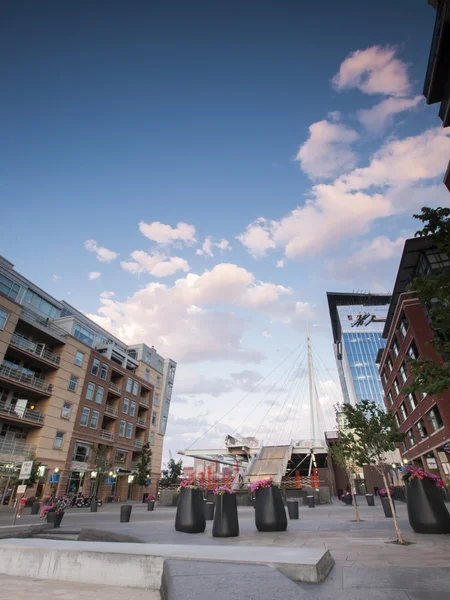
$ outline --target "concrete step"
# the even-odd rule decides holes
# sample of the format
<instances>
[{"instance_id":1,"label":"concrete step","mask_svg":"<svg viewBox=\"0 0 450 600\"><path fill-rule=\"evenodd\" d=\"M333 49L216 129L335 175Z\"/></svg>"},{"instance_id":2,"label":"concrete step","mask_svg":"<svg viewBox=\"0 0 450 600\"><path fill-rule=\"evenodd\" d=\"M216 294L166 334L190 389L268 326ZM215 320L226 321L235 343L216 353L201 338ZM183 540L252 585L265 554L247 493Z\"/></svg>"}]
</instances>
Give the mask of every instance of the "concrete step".
<instances>
[{"instance_id":1,"label":"concrete step","mask_svg":"<svg viewBox=\"0 0 450 600\"><path fill-rule=\"evenodd\" d=\"M36 534L31 537L34 539L59 540L65 540L78 541L79 535L77 534L66 534L44 533L39 533L41 534Z\"/></svg>"}]
</instances>

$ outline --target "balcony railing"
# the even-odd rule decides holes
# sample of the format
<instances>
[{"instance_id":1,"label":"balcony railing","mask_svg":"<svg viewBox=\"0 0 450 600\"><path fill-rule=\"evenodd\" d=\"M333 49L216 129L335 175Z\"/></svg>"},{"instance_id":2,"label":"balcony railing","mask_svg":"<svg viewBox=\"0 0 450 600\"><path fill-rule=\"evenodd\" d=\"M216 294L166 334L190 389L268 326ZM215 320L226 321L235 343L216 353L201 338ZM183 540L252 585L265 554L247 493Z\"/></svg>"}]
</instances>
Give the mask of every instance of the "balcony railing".
<instances>
[{"instance_id":1,"label":"balcony railing","mask_svg":"<svg viewBox=\"0 0 450 600\"><path fill-rule=\"evenodd\" d=\"M141 397L139 399L139 404L148 408L149 406L149 400L147 398Z\"/></svg>"},{"instance_id":2,"label":"balcony railing","mask_svg":"<svg viewBox=\"0 0 450 600\"><path fill-rule=\"evenodd\" d=\"M143 446L143 442L139 440L135 440L134 447L135 445L135 448L141 449Z\"/></svg>"},{"instance_id":3,"label":"balcony railing","mask_svg":"<svg viewBox=\"0 0 450 600\"><path fill-rule=\"evenodd\" d=\"M137 461L133 461L131 464L131 469L132 471L136 471L138 468L139 462Z\"/></svg>"},{"instance_id":4,"label":"balcony railing","mask_svg":"<svg viewBox=\"0 0 450 600\"><path fill-rule=\"evenodd\" d=\"M112 382L110 382L109 385L109 390L110 390L119 395L122 395L123 389L122 387Z\"/></svg>"},{"instance_id":5,"label":"balcony railing","mask_svg":"<svg viewBox=\"0 0 450 600\"><path fill-rule=\"evenodd\" d=\"M118 410L109 405L105 405L104 414L116 417L118 416Z\"/></svg>"},{"instance_id":6,"label":"balcony railing","mask_svg":"<svg viewBox=\"0 0 450 600\"><path fill-rule=\"evenodd\" d=\"M127 468L126 462L121 461L117 460L115 460L114 465L115 468L118 468L126 470Z\"/></svg>"},{"instance_id":7,"label":"balcony railing","mask_svg":"<svg viewBox=\"0 0 450 600\"><path fill-rule=\"evenodd\" d=\"M20 317L29 323L35 323L47 330L47 331L56 335L63 338L67 337L68 333L62 328L57 325L50 319L37 314L31 310L24 308Z\"/></svg>"},{"instance_id":8,"label":"balcony railing","mask_svg":"<svg viewBox=\"0 0 450 600\"><path fill-rule=\"evenodd\" d=\"M9 404L4 401L0 401L0 416L8 416L28 422L39 425L44 425L44 416L41 412L25 408L17 407L13 407Z\"/></svg>"},{"instance_id":9,"label":"balcony railing","mask_svg":"<svg viewBox=\"0 0 450 600\"><path fill-rule=\"evenodd\" d=\"M114 433L107 430L101 429L100 432L100 437L107 440L114 441Z\"/></svg>"},{"instance_id":10,"label":"balcony railing","mask_svg":"<svg viewBox=\"0 0 450 600\"><path fill-rule=\"evenodd\" d=\"M141 417L137 417L136 421L137 425L142 426L140 427L145 427L147 426L146 421L147 420Z\"/></svg>"},{"instance_id":11,"label":"balcony railing","mask_svg":"<svg viewBox=\"0 0 450 600\"><path fill-rule=\"evenodd\" d=\"M47 395L51 395L53 390L53 385L46 383L44 379L34 376L22 372L17 369L13 369L4 365L0 365L0 376L10 380L33 388Z\"/></svg>"},{"instance_id":12,"label":"balcony railing","mask_svg":"<svg viewBox=\"0 0 450 600\"><path fill-rule=\"evenodd\" d=\"M55 365L60 365L60 357L54 354L40 344L33 343L18 333L14 333L11 338L11 345L22 349L31 354L35 355L52 363Z\"/></svg>"},{"instance_id":13,"label":"balcony railing","mask_svg":"<svg viewBox=\"0 0 450 600\"><path fill-rule=\"evenodd\" d=\"M27 456L30 456L34 454L36 450L36 446L30 444L26 444L21 441L14 441L4 440L0 442L0 459L14 462L15 460L22 459Z\"/></svg>"}]
</instances>

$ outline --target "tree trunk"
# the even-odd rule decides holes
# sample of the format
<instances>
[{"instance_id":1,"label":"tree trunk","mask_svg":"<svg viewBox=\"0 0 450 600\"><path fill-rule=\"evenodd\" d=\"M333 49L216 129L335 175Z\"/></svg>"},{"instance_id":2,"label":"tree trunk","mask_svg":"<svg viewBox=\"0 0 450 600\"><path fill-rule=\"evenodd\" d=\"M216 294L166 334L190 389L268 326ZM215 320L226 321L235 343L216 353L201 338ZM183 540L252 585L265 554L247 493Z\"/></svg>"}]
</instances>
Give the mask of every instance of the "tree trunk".
<instances>
[{"instance_id":1,"label":"tree trunk","mask_svg":"<svg viewBox=\"0 0 450 600\"><path fill-rule=\"evenodd\" d=\"M405 543L399 526L395 509L390 492L384 468L382 468L381 472L385 489L386 489L389 502L392 513L394 524L397 536L397 543L404 545Z\"/></svg>"},{"instance_id":2,"label":"tree trunk","mask_svg":"<svg viewBox=\"0 0 450 600\"><path fill-rule=\"evenodd\" d=\"M356 500L356 490L354 484L354 483L351 472L347 469L347 476L349 481L351 492L353 498L353 502L355 511L356 521L360 522L361 520L359 514L359 512Z\"/></svg>"}]
</instances>

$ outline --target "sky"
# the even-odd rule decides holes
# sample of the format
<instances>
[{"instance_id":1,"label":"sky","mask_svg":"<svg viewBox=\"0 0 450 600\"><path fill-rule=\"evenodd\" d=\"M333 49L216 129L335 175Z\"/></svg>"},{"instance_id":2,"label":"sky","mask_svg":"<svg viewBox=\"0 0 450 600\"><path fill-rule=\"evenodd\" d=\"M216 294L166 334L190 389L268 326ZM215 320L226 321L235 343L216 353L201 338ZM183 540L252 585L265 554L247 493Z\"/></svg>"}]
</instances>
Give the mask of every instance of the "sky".
<instances>
[{"instance_id":1,"label":"sky","mask_svg":"<svg viewBox=\"0 0 450 600\"><path fill-rule=\"evenodd\" d=\"M368 6L358 0L333 1L209 0L158 2L4 0L0 4L0 132L1 254L16 264L16 269L59 299L71 303L128 343L145 342L179 363L164 454L192 445L205 432L197 446L217 445L228 431L276 437L287 420L293 437L309 436L308 406L302 386L307 326L323 372L318 391L325 406L339 399L325 291L370 291L376 293L391 291L404 241L419 228L411 216L423 206L449 206L449 194L441 182L450 154L450 132L442 129L437 106L427 106L421 95L436 12L423 0L381 0Z\"/></svg>"}]
</instances>

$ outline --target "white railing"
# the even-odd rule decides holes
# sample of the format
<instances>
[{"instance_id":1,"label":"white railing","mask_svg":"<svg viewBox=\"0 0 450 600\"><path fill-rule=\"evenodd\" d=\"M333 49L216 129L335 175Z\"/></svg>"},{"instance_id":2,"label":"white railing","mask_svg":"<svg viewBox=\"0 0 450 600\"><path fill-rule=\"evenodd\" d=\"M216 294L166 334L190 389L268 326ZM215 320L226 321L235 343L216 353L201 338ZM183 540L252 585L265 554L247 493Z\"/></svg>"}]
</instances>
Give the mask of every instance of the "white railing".
<instances>
[{"instance_id":1,"label":"white railing","mask_svg":"<svg viewBox=\"0 0 450 600\"><path fill-rule=\"evenodd\" d=\"M138 448L138 449L143 447L143 442L138 440L135 440L134 446L136 447L134 448Z\"/></svg>"},{"instance_id":2,"label":"white railing","mask_svg":"<svg viewBox=\"0 0 450 600\"><path fill-rule=\"evenodd\" d=\"M32 311L24 308L21 314L21 318L23 317L27 322L36 323L42 327L55 334L60 337L66 338L68 334L64 329L53 323L52 319L43 317Z\"/></svg>"},{"instance_id":3,"label":"white railing","mask_svg":"<svg viewBox=\"0 0 450 600\"><path fill-rule=\"evenodd\" d=\"M44 416L41 412L24 408L15 408L3 401L0 404L0 415L6 416L10 416L14 418L33 423L41 425L45 424L44 423Z\"/></svg>"},{"instance_id":4,"label":"white railing","mask_svg":"<svg viewBox=\"0 0 450 600\"><path fill-rule=\"evenodd\" d=\"M146 427L146 421L145 419L141 417L137 417L136 422L138 425Z\"/></svg>"},{"instance_id":5,"label":"white railing","mask_svg":"<svg viewBox=\"0 0 450 600\"><path fill-rule=\"evenodd\" d=\"M108 415L115 416L117 417L118 415L118 410L109 405L105 405L104 413Z\"/></svg>"},{"instance_id":6,"label":"white railing","mask_svg":"<svg viewBox=\"0 0 450 600\"><path fill-rule=\"evenodd\" d=\"M29 456L33 455L36 450L36 446L31 444L27 444L22 441L14 441L4 440L0 442L0 458L3 460L9 460L5 457L11 457L11 460L22 457Z\"/></svg>"},{"instance_id":7,"label":"white railing","mask_svg":"<svg viewBox=\"0 0 450 600\"><path fill-rule=\"evenodd\" d=\"M114 433L107 430L101 429L100 432L100 437L104 439L114 441Z\"/></svg>"},{"instance_id":8,"label":"white railing","mask_svg":"<svg viewBox=\"0 0 450 600\"><path fill-rule=\"evenodd\" d=\"M24 350L30 353L42 358L57 365L61 364L60 363L60 357L54 354L48 350L41 344L37 344L28 340L24 337L18 333L14 333L11 338L11 344Z\"/></svg>"},{"instance_id":9,"label":"white railing","mask_svg":"<svg viewBox=\"0 0 450 600\"><path fill-rule=\"evenodd\" d=\"M139 404L143 406L149 407L149 402L146 398L142 397L140 397L139 400Z\"/></svg>"},{"instance_id":10,"label":"white railing","mask_svg":"<svg viewBox=\"0 0 450 600\"><path fill-rule=\"evenodd\" d=\"M122 395L123 389L122 387L112 382L109 382L109 389L114 392L120 395Z\"/></svg>"},{"instance_id":11,"label":"white railing","mask_svg":"<svg viewBox=\"0 0 450 600\"><path fill-rule=\"evenodd\" d=\"M0 365L0 376L11 380L15 382L18 382L43 392L46 394L51 395L53 389L53 385L46 383L44 379L34 376L22 372L17 369L13 369L4 365Z\"/></svg>"}]
</instances>

